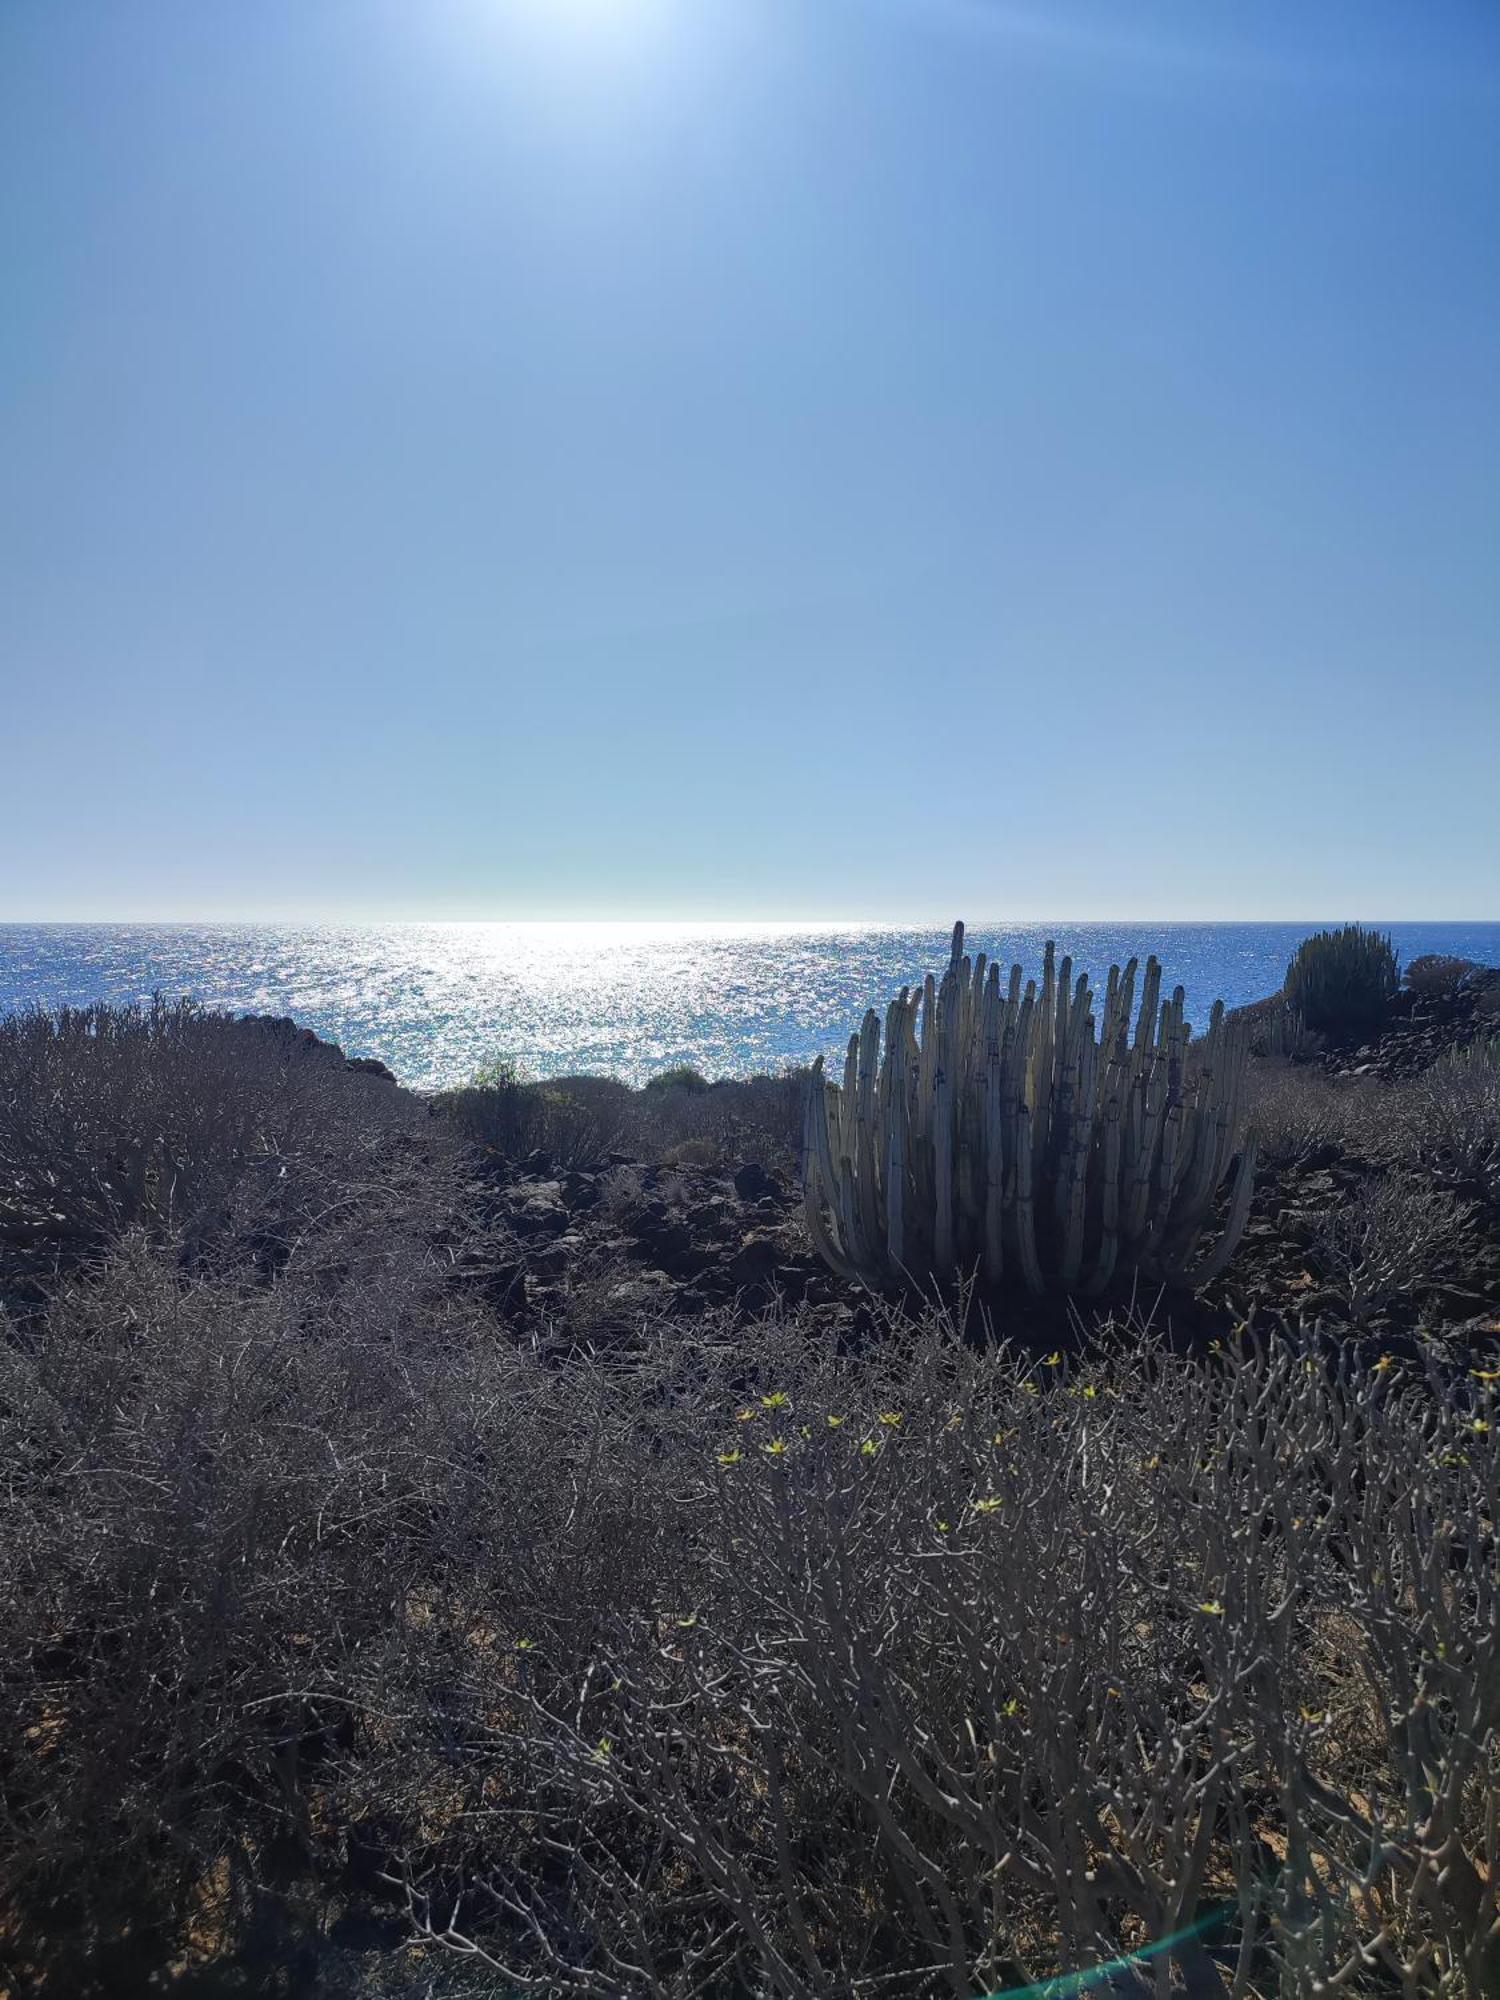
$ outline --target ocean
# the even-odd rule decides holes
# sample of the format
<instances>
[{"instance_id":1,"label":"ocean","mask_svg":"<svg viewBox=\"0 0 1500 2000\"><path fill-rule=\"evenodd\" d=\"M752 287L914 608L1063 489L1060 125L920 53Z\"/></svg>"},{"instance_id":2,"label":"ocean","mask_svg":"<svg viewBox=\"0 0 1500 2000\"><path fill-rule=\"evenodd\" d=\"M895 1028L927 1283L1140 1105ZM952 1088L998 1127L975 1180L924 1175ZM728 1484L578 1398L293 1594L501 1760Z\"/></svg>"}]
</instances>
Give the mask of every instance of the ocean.
<instances>
[{"instance_id":1,"label":"ocean","mask_svg":"<svg viewBox=\"0 0 1500 2000\"><path fill-rule=\"evenodd\" d=\"M947 961L948 930L800 924L563 922L348 925L0 925L0 1014L17 1007L145 1000L156 990L237 1011L286 1014L353 1054L379 1056L408 1085L429 1089L465 1080L482 1064L507 1056L536 1078L579 1072L610 1073L636 1084L671 1064L691 1063L711 1077L741 1075L840 1050L866 1008ZM968 947L1037 971L1047 937L1102 982L1111 962L1156 953L1167 985L1184 985L1190 1019L1202 1025L1214 997L1239 1005L1279 988L1291 950L1317 923L995 923L970 925ZM1500 923L1388 925L1402 960L1441 951L1500 966Z\"/></svg>"}]
</instances>

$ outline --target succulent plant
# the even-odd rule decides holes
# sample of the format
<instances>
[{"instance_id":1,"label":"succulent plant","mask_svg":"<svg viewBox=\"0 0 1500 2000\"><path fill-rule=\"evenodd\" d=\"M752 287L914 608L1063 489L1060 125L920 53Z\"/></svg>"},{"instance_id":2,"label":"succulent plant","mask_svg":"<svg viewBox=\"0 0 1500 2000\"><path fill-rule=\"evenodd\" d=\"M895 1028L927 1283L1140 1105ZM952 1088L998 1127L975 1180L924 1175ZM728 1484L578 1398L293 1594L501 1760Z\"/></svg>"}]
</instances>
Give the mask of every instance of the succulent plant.
<instances>
[{"instance_id":1,"label":"succulent plant","mask_svg":"<svg viewBox=\"0 0 1500 2000\"><path fill-rule=\"evenodd\" d=\"M1303 940L1289 964L1284 989L1287 1004L1300 1012L1310 1030L1348 1039L1377 1029L1399 984L1398 960L1389 936L1351 924L1342 929L1319 932Z\"/></svg>"},{"instance_id":2,"label":"succulent plant","mask_svg":"<svg viewBox=\"0 0 1500 2000\"><path fill-rule=\"evenodd\" d=\"M975 1274L989 1287L1018 1280L1029 1291L1098 1295L1125 1271L1196 1288L1222 1271L1243 1230L1253 1183L1255 1146L1242 1138L1247 1032L1215 1002L1207 1036L1194 1043L1180 986L1162 1001L1160 965L1148 958L1135 1007L1137 961L1111 967L1098 1021L1090 983L1047 943L1040 988L1014 965L1002 989L999 965L964 955L960 922L946 973L900 992L881 1019L872 1009L850 1041L841 1085L827 1081L816 1063L807 1100L803 1202L812 1241L833 1270L871 1284L945 1284ZM1215 1197L1233 1166L1227 1217L1210 1233Z\"/></svg>"}]
</instances>

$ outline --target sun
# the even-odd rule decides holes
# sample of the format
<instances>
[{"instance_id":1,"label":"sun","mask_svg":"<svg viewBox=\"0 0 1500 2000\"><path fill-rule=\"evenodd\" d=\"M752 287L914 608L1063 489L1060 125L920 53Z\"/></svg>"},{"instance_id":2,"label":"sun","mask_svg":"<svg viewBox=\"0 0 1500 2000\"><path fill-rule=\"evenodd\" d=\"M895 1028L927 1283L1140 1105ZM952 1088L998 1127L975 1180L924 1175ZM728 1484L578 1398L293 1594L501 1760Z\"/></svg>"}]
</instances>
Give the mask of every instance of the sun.
<instances>
[{"instance_id":1,"label":"sun","mask_svg":"<svg viewBox=\"0 0 1500 2000\"><path fill-rule=\"evenodd\" d=\"M486 0L494 16L528 36L542 41L628 43L648 32L662 17L664 0Z\"/></svg>"}]
</instances>

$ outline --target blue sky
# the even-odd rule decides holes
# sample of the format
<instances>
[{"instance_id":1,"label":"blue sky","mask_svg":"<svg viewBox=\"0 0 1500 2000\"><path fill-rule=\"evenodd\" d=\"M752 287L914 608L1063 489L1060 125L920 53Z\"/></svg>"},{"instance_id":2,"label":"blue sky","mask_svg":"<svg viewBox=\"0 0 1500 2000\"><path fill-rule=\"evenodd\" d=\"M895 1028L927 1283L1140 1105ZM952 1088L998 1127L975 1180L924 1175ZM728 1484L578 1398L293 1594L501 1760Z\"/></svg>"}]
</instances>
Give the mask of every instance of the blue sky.
<instances>
[{"instance_id":1,"label":"blue sky","mask_svg":"<svg viewBox=\"0 0 1500 2000\"><path fill-rule=\"evenodd\" d=\"M0 918L415 917L1500 917L1500 7L1473 0L489 0L4 0L0 19L0 760L8 825Z\"/></svg>"}]
</instances>

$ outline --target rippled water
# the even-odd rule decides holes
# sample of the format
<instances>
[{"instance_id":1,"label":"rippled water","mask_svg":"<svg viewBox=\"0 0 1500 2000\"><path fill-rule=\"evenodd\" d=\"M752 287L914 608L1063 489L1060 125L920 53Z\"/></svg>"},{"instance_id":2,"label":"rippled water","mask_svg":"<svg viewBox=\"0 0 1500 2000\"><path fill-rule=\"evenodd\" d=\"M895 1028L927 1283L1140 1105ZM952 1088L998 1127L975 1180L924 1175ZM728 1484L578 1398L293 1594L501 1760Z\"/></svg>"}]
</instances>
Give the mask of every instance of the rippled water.
<instances>
[{"instance_id":1,"label":"rippled water","mask_svg":"<svg viewBox=\"0 0 1500 2000\"><path fill-rule=\"evenodd\" d=\"M532 1075L609 1072L636 1083L672 1063L691 1062L711 1076L742 1074L840 1048L866 1008L947 959L947 933L940 930L707 924L432 923L353 927L70 925L0 925L0 1012L16 1006L147 999L155 988L238 1010L288 1014L354 1053L379 1056L409 1084L424 1088L463 1079L498 1054L513 1055ZM1049 935L1100 978L1113 960L1156 953L1168 980L1185 986L1190 1017L1201 1023L1214 997L1240 1005L1279 987L1290 952L1314 924L972 925L969 945L1033 970ZM1500 924L1391 926L1401 958L1441 950L1500 965Z\"/></svg>"}]
</instances>

